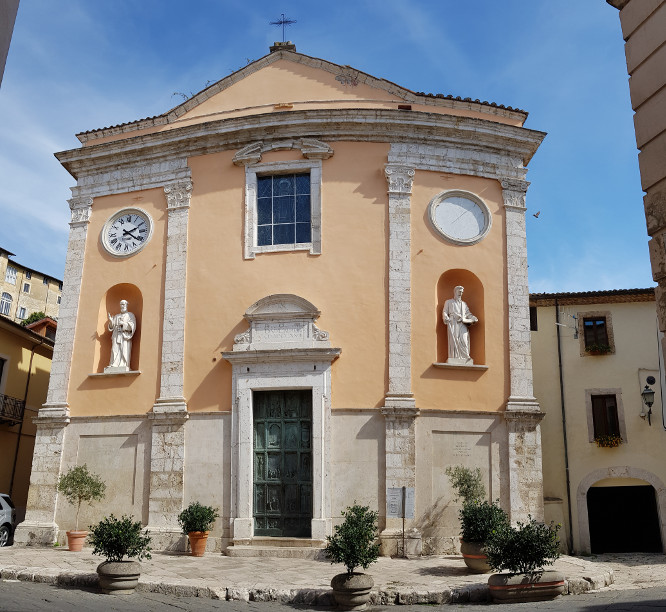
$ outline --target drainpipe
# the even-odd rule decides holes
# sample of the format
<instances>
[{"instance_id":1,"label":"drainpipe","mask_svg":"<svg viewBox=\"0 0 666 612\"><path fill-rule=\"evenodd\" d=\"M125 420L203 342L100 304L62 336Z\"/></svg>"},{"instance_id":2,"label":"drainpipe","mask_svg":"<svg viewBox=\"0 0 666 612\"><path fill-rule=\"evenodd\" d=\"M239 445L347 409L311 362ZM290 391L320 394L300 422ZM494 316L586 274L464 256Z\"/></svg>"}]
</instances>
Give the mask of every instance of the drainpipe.
<instances>
[{"instance_id":1,"label":"drainpipe","mask_svg":"<svg viewBox=\"0 0 666 612\"><path fill-rule=\"evenodd\" d=\"M573 552L573 532L570 475L568 451L568 445L564 391L564 383L561 348L560 323L558 300L556 296L555 301L557 340L559 379L561 404L563 435L564 451L566 483L567 506L569 526L568 543L568 553Z\"/></svg>"},{"instance_id":2,"label":"drainpipe","mask_svg":"<svg viewBox=\"0 0 666 612\"><path fill-rule=\"evenodd\" d=\"M13 487L19 451L23 425L25 417L25 411L27 404L27 400L30 383L33 359L35 351L38 347L45 343L43 339L37 344L33 345L31 352L24 396L24 414L19 426L17 442L15 452L10 483L9 492L10 498L13 493Z\"/></svg>"}]
</instances>

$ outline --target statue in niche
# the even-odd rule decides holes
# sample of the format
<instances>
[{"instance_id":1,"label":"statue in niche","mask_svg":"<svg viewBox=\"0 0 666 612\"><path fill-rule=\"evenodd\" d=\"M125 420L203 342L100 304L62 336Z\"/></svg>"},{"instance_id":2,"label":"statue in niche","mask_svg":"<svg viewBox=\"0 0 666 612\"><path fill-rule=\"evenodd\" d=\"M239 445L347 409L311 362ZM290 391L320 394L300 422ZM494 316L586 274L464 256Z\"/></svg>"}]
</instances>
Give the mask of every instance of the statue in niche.
<instances>
[{"instance_id":1,"label":"statue in niche","mask_svg":"<svg viewBox=\"0 0 666 612\"><path fill-rule=\"evenodd\" d=\"M448 357L447 364L460 365L472 365L473 361L470 356L470 347L469 326L479 321L470 311L466 303L462 300L462 296L464 289L461 285L454 288L454 298L446 300L442 315L443 321L447 327L448 347Z\"/></svg>"},{"instance_id":2,"label":"statue in niche","mask_svg":"<svg viewBox=\"0 0 666 612\"><path fill-rule=\"evenodd\" d=\"M132 339L136 331L136 319L134 314L128 311L128 304L127 300L120 300L120 313L113 316L108 312L108 329L112 333L111 344L111 357L109 366L105 369L105 373L130 372L130 364L132 344Z\"/></svg>"}]
</instances>

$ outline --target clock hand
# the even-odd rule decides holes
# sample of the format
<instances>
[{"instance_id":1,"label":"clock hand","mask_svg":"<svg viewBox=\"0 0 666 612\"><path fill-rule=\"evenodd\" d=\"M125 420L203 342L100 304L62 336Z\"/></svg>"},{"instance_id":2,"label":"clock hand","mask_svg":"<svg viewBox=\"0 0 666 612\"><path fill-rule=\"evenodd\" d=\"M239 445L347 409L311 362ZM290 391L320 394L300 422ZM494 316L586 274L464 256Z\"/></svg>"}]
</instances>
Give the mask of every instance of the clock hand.
<instances>
[{"instance_id":1,"label":"clock hand","mask_svg":"<svg viewBox=\"0 0 666 612\"><path fill-rule=\"evenodd\" d=\"M130 236L136 240L138 240L138 237L135 236L131 233L137 229L137 228L132 229L134 230L127 230L123 229L123 234L126 234Z\"/></svg>"},{"instance_id":2,"label":"clock hand","mask_svg":"<svg viewBox=\"0 0 666 612\"><path fill-rule=\"evenodd\" d=\"M452 225L456 223L461 217L470 212L471 211L465 210L464 212L459 215L456 219L452 220L451 223Z\"/></svg>"}]
</instances>

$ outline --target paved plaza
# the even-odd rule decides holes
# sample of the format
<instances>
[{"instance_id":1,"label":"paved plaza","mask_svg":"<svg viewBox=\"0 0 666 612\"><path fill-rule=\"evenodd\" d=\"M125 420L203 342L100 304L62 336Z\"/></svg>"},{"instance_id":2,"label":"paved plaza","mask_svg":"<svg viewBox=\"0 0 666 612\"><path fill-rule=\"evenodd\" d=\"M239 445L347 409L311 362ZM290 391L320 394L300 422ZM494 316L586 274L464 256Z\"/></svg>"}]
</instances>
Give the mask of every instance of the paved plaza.
<instances>
[{"instance_id":1,"label":"paved plaza","mask_svg":"<svg viewBox=\"0 0 666 612\"><path fill-rule=\"evenodd\" d=\"M139 589L146 592L246 601L273 601L331 606L330 579L345 568L325 561L281 558L233 558L210 552L198 559L183 553L156 552L151 560L143 562ZM487 599L487 575L469 574L460 556L438 556L412 559L381 558L368 569L375 581L372 602L380 605L426 603L447 603L483 601ZM638 589L664 585L666 581L666 556L659 554L609 554L589 557L562 556L553 567L565 575L568 592L576 594L603 589ZM27 548L8 547L0 549L0 577L65 586L95 586L97 582L95 570L101 559L91 554L91 548L76 554L63 548Z\"/></svg>"}]
</instances>

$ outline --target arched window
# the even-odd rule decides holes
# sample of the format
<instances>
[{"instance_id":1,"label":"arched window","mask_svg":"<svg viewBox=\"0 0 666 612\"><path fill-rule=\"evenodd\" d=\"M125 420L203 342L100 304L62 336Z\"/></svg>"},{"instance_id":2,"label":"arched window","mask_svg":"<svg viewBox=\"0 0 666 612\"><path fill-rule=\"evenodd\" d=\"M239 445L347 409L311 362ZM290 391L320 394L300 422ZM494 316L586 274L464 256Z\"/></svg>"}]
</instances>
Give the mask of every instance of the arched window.
<instances>
[{"instance_id":1,"label":"arched window","mask_svg":"<svg viewBox=\"0 0 666 612\"><path fill-rule=\"evenodd\" d=\"M0 314L5 315L9 315L12 302L12 296L4 291L0 300Z\"/></svg>"}]
</instances>

